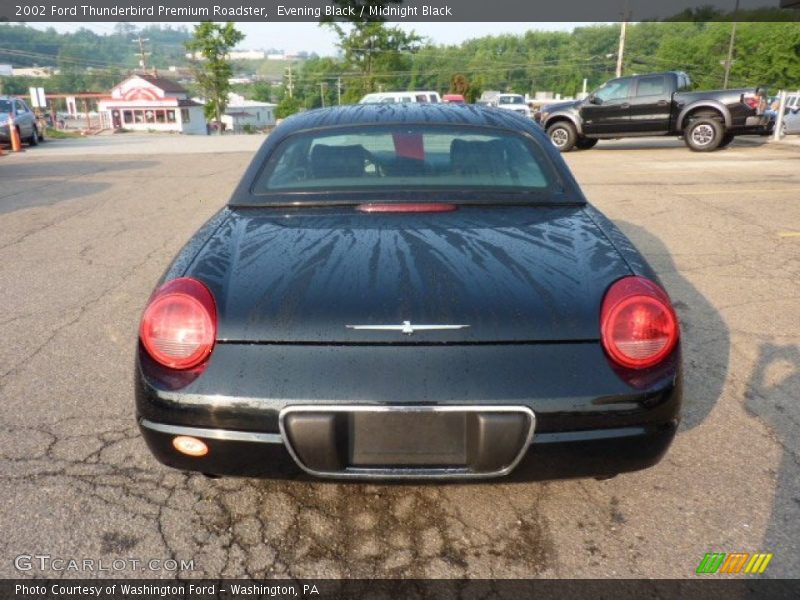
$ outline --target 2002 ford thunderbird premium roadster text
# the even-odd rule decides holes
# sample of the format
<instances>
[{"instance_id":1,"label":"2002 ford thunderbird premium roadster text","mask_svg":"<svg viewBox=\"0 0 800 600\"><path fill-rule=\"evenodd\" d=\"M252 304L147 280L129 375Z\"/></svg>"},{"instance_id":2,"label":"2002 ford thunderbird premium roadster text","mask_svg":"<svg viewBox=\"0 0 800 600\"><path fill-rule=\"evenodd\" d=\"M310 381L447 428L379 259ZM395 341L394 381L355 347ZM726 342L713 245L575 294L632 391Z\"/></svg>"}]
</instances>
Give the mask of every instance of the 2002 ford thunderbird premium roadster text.
<instances>
[{"instance_id":1,"label":"2002 ford thunderbird premium roadster text","mask_svg":"<svg viewBox=\"0 0 800 600\"><path fill-rule=\"evenodd\" d=\"M508 111L479 107L438 105L360 106L312 111L286 120L265 141L227 205L183 247L150 299L141 321L135 380L138 423L151 450L165 465L210 473L293 477L303 471L318 476L348 478L436 477L441 478L606 476L655 464L676 434L681 393L678 321L669 300L649 266L620 231L587 202L558 152L537 125Z\"/></svg>"}]
</instances>

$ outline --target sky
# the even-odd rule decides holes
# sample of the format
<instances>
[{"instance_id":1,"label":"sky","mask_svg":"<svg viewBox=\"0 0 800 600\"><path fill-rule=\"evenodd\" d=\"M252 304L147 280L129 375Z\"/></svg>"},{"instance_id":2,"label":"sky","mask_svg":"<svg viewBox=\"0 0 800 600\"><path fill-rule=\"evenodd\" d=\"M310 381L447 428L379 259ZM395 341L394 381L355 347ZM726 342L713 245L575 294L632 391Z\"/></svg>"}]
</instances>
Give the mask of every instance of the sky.
<instances>
[{"instance_id":1,"label":"sky","mask_svg":"<svg viewBox=\"0 0 800 600\"><path fill-rule=\"evenodd\" d=\"M238 47L244 49L281 49L288 53L296 53L300 51L315 52L322 56L336 54L336 36L329 28L321 27L315 23L271 23L241 22L236 25L247 37ZM529 30L570 31L581 23L488 23L474 22L462 23L419 22L415 23L399 23L400 27L406 30L414 30L420 35L431 38L435 44L456 44L468 39L489 35L508 33L520 34ZM115 23L94 23L86 22L46 23L29 23L30 26L42 29L52 27L61 32L74 31L82 27L92 30L99 34L113 33ZM172 26L184 25L191 26L195 23L171 23ZM151 23L137 23L137 26L145 26Z\"/></svg>"}]
</instances>

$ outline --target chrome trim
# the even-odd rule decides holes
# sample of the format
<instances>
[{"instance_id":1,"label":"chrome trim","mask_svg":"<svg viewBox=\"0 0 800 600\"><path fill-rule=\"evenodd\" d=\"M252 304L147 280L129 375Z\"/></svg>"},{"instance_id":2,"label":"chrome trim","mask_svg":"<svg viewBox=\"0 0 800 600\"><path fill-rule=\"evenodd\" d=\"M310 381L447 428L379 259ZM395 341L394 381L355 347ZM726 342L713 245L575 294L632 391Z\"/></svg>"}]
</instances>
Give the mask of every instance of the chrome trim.
<instances>
[{"instance_id":1,"label":"chrome trim","mask_svg":"<svg viewBox=\"0 0 800 600\"><path fill-rule=\"evenodd\" d=\"M152 422L143 418L139 421L141 426L151 430L172 435L183 435L216 440L249 442L279 444L283 442L281 434L267 433L260 433L219 429L201 428L178 426Z\"/></svg>"},{"instance_id":2,"label":"chrome trim","mask_svg":"<svg viewBox=\"0 0 800 600\"><path fill-rule=\"evenodd\" d=\"M508 474L517 466L527 452L532 442L535 428L536 418L533 410L525 406L502 405L498 406L488 405L443 405L437 406L421 405L294 405L283 408L279 415L279 425L282 437L287 450L297 465L307 473L316 477L338 479L484 479L500 477ZM519 412L528 416L530 425L528 434L517 457L507 466L501 470L483 473L470 472L465 468L396 468L377 469L371 468L350 468L340 471L319 471L309 468L301 462L291 445L285 427L285 419L287 415L296 412L315 412L319 413L342 412Z\"/></svg>"},{"instance_id":3,"label":"chrome trim","mask_svg":"<svg viewBox=\"0 0 800 600\"><path fill-rule=\"evenodd\" d=\"M346 325L346 328L358 330L393 331L399 331L407 335L411 335L417 331L444 330L456 330L471 327L468 325L449 325L445 324L439 325L412 325L410 321L403 321L402 325Z\"/></svg>"}]
</instances>

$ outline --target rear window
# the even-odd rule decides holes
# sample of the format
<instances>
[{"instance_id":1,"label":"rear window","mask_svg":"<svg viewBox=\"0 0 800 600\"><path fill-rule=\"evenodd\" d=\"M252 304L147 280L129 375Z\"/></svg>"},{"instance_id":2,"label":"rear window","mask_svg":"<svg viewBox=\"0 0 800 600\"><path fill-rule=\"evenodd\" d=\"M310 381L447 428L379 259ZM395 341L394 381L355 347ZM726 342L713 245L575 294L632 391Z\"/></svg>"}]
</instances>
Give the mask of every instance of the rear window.
<instances>
[{"instance_id":1,"label":"rear window","mask_svg":"<svg viewBox=\"0 0 800 600\"><path fill-rule=\"evenodd\" d=\"M10 113L11 111L11 102L7 100L3 99L0 99L0 112L3 113Z\"/></svg>"},{"instance_id":2,"label":"rear window","mask_svg":"<svg viewBox=\"0 0 800 600\"><path fill-rule=\"evenodd\" d=\"M406 191L413 190L456 190L461 193L473 190L499 190L505 192L542 192L560 186L549 160L537 143L522 135L511 132L463 126L400 126L371 126L301 133L290 136L273 151L252 189L253 194L304 192L332 192L354 190Z\"/></svg>"}]
</instances>

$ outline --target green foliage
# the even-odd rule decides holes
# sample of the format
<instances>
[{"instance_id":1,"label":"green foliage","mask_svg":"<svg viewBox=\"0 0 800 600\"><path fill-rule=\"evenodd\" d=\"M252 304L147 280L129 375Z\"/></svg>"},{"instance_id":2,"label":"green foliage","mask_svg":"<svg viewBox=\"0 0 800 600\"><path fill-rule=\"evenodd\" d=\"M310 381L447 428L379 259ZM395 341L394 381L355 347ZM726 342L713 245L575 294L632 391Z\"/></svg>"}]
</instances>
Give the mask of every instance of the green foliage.
<instances>
[{"instance_id":1,"label":"green foliage","mask_svg":"<svg viewBox=\"0 0 800 600\"><path fill-rule=\"evenodd\" d=\"M345 68L356 71L360 77L359 85L348 90L347 100L356 99L362 95L376 90L385 76L394 86L398 74L409 69L412 64L412 56L419 48L422 38L413 32L406 32L398 27L389 27L381 22L357 22L346 25L332 22L325 24L333 29L339 38L338 45L343 54L343 61Z\"/></svg>"},{"instance_id":2,"label":"green foliage","mask_svg":"<svg viewBox=\"0 0 800 600\"><path fill-rule=\"evenodd\" d=\"M250 86L249 92L252 99L262 102L272 102L272 86L269 82L259 81Z\"/></svg>"},{"instance_id":3,"label":"green foliage","mask_svg":"<svg viewBox=\"0 0 800 600\"><path fill-rule=\"evenodd\" d=\"M455 90L454 77L463 76L468 83L467 101L475 101L485 89L523 93L549 91L571 96L582 90L584 77L590 90L615 75L620 24L589 25L579 27L570 32L529 31L523 35L488 36L451 46L420 44L416 35L410 40L383 37L389 28L378 22L358 26L334 24L340 32L341 58L312 59L296 67L294 95L305 108L313 108L321 105L319 84L324 82L323 93L326 105L336 104L336 79L342 78L342 103L357 102L364 94L377 88L387 91L412 89ZM683 70L689 73L698 88L713 89L722 87L725 60L732 26L730 22L718 20L701 22L649 22L628 24L624 68L625 75L670 70ZM772 88L800 88L800 22L746 22L737 24L735 59L730 78L730 87L766 86ZM699 13L703 18L715 16L706 12Z\"/></svg>"},{"instance_id":4,"label":"green foliage","mask_svg":"<svg viewBox=\"0 0 800 600\"><path fill-rule=\"evenodd\" d=\"M186 28L173 28L169 26L152 25L140 29L129 23L119 23L111 34L101 35L85 28L69 33L60 33L52 28L41 30L22 24L0 23L0 63L8 63L18 68L39 66L59 69L60 73L52 77L34 82L51 93L82 92L97 92L106 91L126 76L128 72L138 66L137 46L131 42L140 35L147 40L146 50L151 53L148 59L148 66L164 69L171 65L181 65L185 63L183 42L190 37ZM17 91L16 83L7 78L4 82L6 91L10 93L27 93L27 88Z\"/></svg>"},{"instance_id":5,"label":"green foliage","mask_svg":"<svg viewBox=\"0 0 800 600\"><path fill-rule=\"evenodd\" d=\"M295 97L289 97L287 94L279 103L276 108L276 118L282 119L292 115L299 111L301 104L300 100Z\"/></svg>"},{"instance_id":6,"label":"green foliage","mask_svg":"<svg viewBox=\"0 0 800 600\"><path fill-rule=\"evenodd\" d=\"M244 34L237 30L230 21L224 24L206 21L195 26L193 38L185 43L186 49L196 56L194 71L198 86L206 99L205 108L206 118L219 121L227 105L230 88L229 80L233 73L232 65L227 57L230 51L237 44L244 39Z\"/></svg>"}]
</instances>

